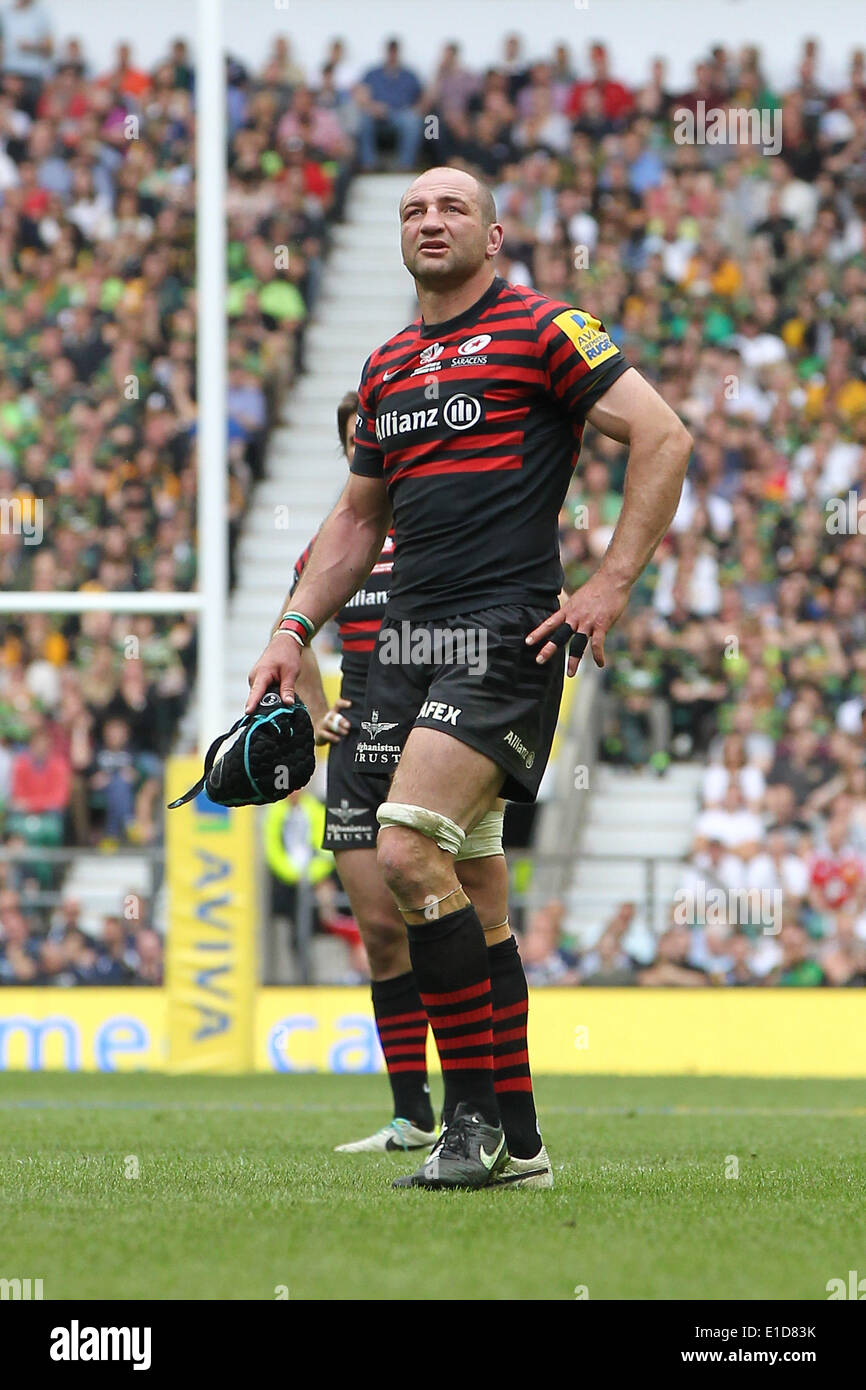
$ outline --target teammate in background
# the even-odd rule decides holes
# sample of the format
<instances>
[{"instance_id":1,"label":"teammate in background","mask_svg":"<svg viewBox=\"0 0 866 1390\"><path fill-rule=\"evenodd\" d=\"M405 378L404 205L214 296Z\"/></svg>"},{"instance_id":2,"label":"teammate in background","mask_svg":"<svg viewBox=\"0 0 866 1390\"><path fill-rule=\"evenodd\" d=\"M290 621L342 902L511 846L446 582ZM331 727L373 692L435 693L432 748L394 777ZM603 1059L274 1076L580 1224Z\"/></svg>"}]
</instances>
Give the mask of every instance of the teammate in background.
<instances>
[{"instance_id":1,"label":"teammate in background","mask_svg":"<svg viewBox=\"0 0 866 1390\"><path fill-rule=\"evenodd\" d=\"M623 357L593 314L501 280L493 266L503 238L491 191L463 170L437 167L419 176L402 197L399 211L403 261L416 283L422 316L371 354L362 373L351 480L324 524L286 616L250 675L250 709L274 681L291 702L305 642L369 574L393 520L397 560L367 685L367 723L387 722L396 771L379 811L378 863L407 927L413 973L443 1061L446 1128L418 1171L395 1184L431 1188L488 1186L508 1160L494 1077L497 995L479 916L455 874L455 855L499 798L533 801L548 758L560 704L566 641L571 674L587 641L598 666L604 665L604 640L675 514L692 441L674 412ZM630 446L623 505L613 537L596 573L562 605L557 520L577 460L586 419L603 433ZM488 659L481 674L461 662L412 659L444 630L484 637ZM517 1055L526 1057L525 1023L506 1030ZM356 748L356 764L369 767L375 738Z\"/></svg>"},{"instance_id":2,"label":"teammate in background","mask_svg":"<svg viewBox=\"0 0 866 1390\"><path fill-rule=\"evenodd\" d=\"M388 777L368 776L354 767L369 666L388 596L394 557L393 533L390 529L369 577L336 615L342 651L341 693L329 710L315 654L309 646L303 650L297 690L311 712L318 745L329 743L324 848L332 851L367 951L374 1013L393 1095L394 1119L367 1138L337 1146L337 1152L356 1153L429 1148L437 1139L426 1066L427 1018L412 970L406 928L383 879L376 860L377 808L388 796ZM491 973L509 967L518 950L507 920L507 873L501 839L503 803L498 803L488 819L489 833L476 833L456 863L458 878L476 907L488 943ZM528 1065L515 1065L511 1043L504 1038L494 1060L510 1162L497 1178L512 1185L553 1186L552 1167L539 1135ZM339 441L351 466L358 393L350 390L337 407ZM529 1003L521 990L505 1003L512 1030ZM304 570L313 547L312 540L294 567L293 592Z\"/></svg>"},{"instance_id":3,"label":"teammate in background","mask_svg":"<svg viewBox=\"0 0 866 1390\"><path fill-rule=\"evenodd\" d=\"M405 928L376 865L377 807L387 795L388 778L363 777L354 769L354 753L370 658L385 606L393 561L393 533L389 530L371 574L336 615L342 652L340 693L333 708L328 707L316 658L311 648L304 649L297 688L313 719L317 745L328 744L325 835L321 847L333 851L339 877L347 894L365 946L370 968L373 1009L393 1095L394 1118L366 1139L338 1146L338 1153L430 1148L437 1137L428 1081L426 1059L427 1018L412 974ZM347 460L351 463L357 392L349 392L336 410L339 436ZM315 537L295 563L292 592L299 582L315 545Z\"/></svg>"}]
</instances>

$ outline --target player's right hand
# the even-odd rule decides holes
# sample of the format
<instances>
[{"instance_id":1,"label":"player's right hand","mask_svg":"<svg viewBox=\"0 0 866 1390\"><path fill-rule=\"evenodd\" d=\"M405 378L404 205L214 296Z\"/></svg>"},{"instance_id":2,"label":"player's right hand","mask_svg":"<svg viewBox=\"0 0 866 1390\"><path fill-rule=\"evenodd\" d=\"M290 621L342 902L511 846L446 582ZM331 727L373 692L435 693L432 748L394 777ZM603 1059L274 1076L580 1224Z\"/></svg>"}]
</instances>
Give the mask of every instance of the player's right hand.
<instances>
[{"instance_id":1,"label":"player's right hand","mask_svg":"<svg viewBox=\"0 0 866 1390\"><path fill-rule=\"evenodd\" d=\"M294 690L301 664L302 648L287 631L274 635L263 653L249 674L250 694L245 705L245 713L252 712L270 687L278 685L283 704L290 705L294 703Z\"/></svg>"},{"instance_id":2,"label":"player's right hand","mask_svg":"<svg viewBox=\"0 0 866 1390\"><path fill-rule=\"evenodd\" d=\"M351 727L349 721L340 713L341 709L351 707L352 701L338 696L335 703L315 725L315 742L318 747L326 743L337 744L349 733Z\"/></svg>"},{"instance_id":3,"label":"player's right hand","mask_svg":"<svg viewBox=\"0 0 866 1390\"><path fill-rule=\"evenodd\" d=\"M626 608L631 585L611 580L600 567L571 597L561 601L561 607L525 638L527 645L544 644L536 657L537 664L543 664L553 656L561 645L570 640L567 628L586 639L577 652L570 652L568 662L568 676L574 675L584 648L588 641L596 666L605 666L604 645L606 634Z\"/></svg>"}]
</instances>

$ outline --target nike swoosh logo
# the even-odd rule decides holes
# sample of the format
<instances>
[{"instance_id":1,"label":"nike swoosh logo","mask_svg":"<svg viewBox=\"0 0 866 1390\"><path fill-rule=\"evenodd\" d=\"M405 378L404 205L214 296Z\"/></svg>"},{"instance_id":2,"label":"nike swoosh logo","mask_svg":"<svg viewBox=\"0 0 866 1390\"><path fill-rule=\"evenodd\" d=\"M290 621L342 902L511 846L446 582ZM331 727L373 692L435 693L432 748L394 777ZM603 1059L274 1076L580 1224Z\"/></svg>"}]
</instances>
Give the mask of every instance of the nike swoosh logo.
<instances>
[{"instance_id":1,"label":"nike swoosh logo","mask_svg":"<svg viewBox=\"0 0 866 1390\"><path fill-rule=\"evenodd\" d=\"M479 1156L485 1167L489 1170L493 1167L503 1148L504 1144L504 1136L503 1136L493 1154L489 1156L482 1144L479 1149Z\"/></svg>"},{"instance_id":2,"label":"nike swoosh logo","mask_svg":"<svg viewBox=\"0 0 866 1390\"><path fill-rule=\"evenodd\" d=\"M401 1143L391 1136L386 1142L386 1150L403 1152L425 1148L429 1148L433 1141L428 1141L420 1143L412 1142L407 1139L405 1143Z\"/></svg>"},{"instance_id":3,"label":"nike swoosh logo","mask_svg":"<svg viewBox=\"0 0 866 1390\"><path fill-rule=\"evenodd\" d=\"M387 371L383 372L383 381L387 381L391 379L401 368L397 368L390 372Z\"/></svg>"},{"instance_id":4,"label":"nike swoosh logo","mask_svg":"<svg viewBox=\"0 0 866 1390\"><path fill-rule=\"evenodd\" d=\"M522 1171L497 1175L495 1181L504 1185L510 1183L526 1180L526 1178L543 1175L547 1172L547 1168L537 1168L530 1170Z\"/></svg>"}]
</instances>

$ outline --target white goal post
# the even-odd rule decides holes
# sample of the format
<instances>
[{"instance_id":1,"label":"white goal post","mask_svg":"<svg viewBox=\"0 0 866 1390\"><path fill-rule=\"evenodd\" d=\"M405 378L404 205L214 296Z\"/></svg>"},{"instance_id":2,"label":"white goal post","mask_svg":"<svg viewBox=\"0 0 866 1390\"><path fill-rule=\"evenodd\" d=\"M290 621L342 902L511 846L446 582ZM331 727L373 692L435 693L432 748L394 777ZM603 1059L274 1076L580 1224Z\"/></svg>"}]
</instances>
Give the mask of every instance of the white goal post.
<instances>
[{"instance_id":1,"label":"white goal post","mask_svg":"<svg viewBox=\"0 0 866 1390\"><path fill-rule=\"evenodd\" d=\"M0 592L0 615L38 613L76 614L92 612L165 614L187 612L199 615L198 694L198 744L202 755L221 730L224 719L224 664L228 578L228 507L226 375L227 368L225 183L226 179L226 107L222 0L198 0L196 75L196 167L197 447L197 592L76 592Z\"/></svg>"}]
</instances>

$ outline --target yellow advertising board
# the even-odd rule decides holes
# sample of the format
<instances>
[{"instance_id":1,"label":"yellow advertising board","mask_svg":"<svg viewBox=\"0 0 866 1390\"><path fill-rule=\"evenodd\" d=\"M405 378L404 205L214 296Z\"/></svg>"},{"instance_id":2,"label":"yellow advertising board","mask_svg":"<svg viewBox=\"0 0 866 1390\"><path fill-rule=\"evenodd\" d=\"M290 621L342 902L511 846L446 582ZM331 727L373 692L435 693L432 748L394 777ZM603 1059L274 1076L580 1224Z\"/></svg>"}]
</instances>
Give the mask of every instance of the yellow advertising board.
<instances>
[{"instance_id":1,"label":"yellow advertising board","mask_svg":"<svg viewBox=\"0 0 866 1390\"><path fill-rule=\"evenodd\" d=\"M530 1005L530 1054L536 1075L716 1075L752 1077L866 1077L866 990L802 989L551 989L533 990ZM167 990L149 988L11 989L0 989L0 1070L113 1071L203 1070L214 1055L222 1071L227 1052L193 1054L193 1063L181 1068L169 1059L171 1001ZM376 1073L384 1069L367 988L260 988L255 992L253 1017L254 1051L248 1054L243 1070L284 1074L303 1072ZM429 1047L430 1070L438 1069L432 1040Z\"/></svg>"},{"instance_id":2,"label":"yellow advertising board","mask_svg":"<svg viewBox=\"0 0 866 1390\"><path fill-rule=\"evenodd\" d=\"M256 900L255 849L255 807L226 808L215 804L203 792L188 803L166 814L166 855L168 898L168 934L166 956L166 982L168 997L169 1070L181 1072L239 1073L251 1070L253 1055L253 1002L256 982L258 907ZM200 760L176 757L167 767L167 801L179 796L200 777Z\"/></svg>"},{"instance_id":3,"label":"yellow advertising board","mask_svg":"<svg viewBox=\"0 0 866 1390\"><path fill-rule=\"evenodd\" d=\"M866 991L805 989L640 989L544 988L531 992L528 1045L535 1074L720 1075L767 1077L866 1077ZM383 1068L366 988L261 988L256 995L256 1071L371 1072ZM432 1040L427 1047L431 1070L437 1066Z\"/></svg>"},{"instance_id":4,"label":"yellow advertising board","mask_svg":"<svg viewBox=\"0 0 866 1390\"><path fill-rule=\"evenodd\" d=\"M83 987L79 988L31 988L13 987L0 990L0 1070L59 1071L99 1071L112 1072L165 1070L167 1062L166 1011L166 991L160 988Z\"/></svg>"}]
</instances>

